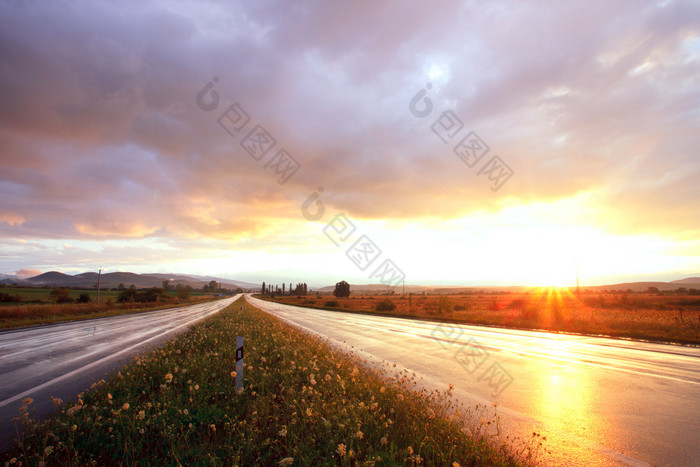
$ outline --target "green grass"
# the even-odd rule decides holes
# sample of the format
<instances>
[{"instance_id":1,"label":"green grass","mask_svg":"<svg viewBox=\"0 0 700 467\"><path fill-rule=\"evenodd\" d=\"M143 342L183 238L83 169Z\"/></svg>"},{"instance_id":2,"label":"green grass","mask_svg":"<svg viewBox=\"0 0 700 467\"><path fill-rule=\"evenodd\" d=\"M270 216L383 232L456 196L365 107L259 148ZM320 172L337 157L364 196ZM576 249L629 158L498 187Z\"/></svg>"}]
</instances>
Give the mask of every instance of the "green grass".
<instances>
[{"instance_id":1,"label":"green grass","mask_svg":"<svg viewBox=\"0 0 700 467\"><path fill-rule=\"evenodd\" d=\"M0 287L0 293L4 293L9 295L20 296L21 302L32 303L51 303L49 298L52 288L35 288L13 287ZM80 294L87 293L91 296L92 300L96 300L98 292L94 289L70 289L70 297L74 299L78 298ZM100 291L100 300L116 299L119 293L116 291ZM16 303L4 303L3 306L11 306Z\"/></svg>"},{"instance_id":2,"label":"green grass","mask_svg":"<svg viewBox=\"0 0 700 467\"><path fill-rule=\"evenodd\" d=\"M14 296L19 296L22 303L51 303L50 296L52 288L9 287L0 287L0 293L3 293ZM96 302L97 296L97 289L69 289L71 298L76 299L82 294L86 293L89 294L92 300ZM111 299L115 302L121 291L109 290L100 290L100 302ZM196 291L192 291L189 295L196 296L208 295L210 294ZM170 297L176 297L177 293L175 290L166 291ZM17 304L17 302L12 303L3 303L2 306L12 306Z\"/></svg>"},{"instance_id":3,"label":"green grass","mask_svg":"<svg viewBox=\"0 0 700 467\"><path fill-rule=\"evenodd\" d=\"M358 361L358 357L333 350L323 341L306 334L241 301L194 326L190 331L126 365L116 376L96 384L79 398L79 403L61 407L56 416L41 424L30 419L31 401L27 400L16 421L28 429L16 447L1 459L31 465L223 465L454 465L518 465L529 463L540 446L539 439L528 440L514 455L514 447L485 432L498 426L493 407L482 407L470 412L452 404L450 391L431 392L421 389L413 374L395 372L390 368L380 370ZM245 336L245 390L240 394L234 389L235 336Z\"/></svg>"}]
</instances>

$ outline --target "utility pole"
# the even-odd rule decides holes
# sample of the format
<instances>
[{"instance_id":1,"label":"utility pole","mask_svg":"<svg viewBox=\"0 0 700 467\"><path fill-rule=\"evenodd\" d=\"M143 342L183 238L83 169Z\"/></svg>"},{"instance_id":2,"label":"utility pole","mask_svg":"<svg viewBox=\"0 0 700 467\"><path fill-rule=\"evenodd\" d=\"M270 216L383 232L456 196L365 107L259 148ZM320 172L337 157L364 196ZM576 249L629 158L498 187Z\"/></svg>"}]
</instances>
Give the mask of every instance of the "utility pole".
<instances>
[{"instance_id":1,"label":"utility pole","mask_svg":"<svg viewBox=\"0 0 700 467\"><path fill-rule=\"evenodd\" d=\"M100 298L100 294L101 276L101 266L98 273L97 296L97 304L99 304Z\"/></svg>"}]
</instances>

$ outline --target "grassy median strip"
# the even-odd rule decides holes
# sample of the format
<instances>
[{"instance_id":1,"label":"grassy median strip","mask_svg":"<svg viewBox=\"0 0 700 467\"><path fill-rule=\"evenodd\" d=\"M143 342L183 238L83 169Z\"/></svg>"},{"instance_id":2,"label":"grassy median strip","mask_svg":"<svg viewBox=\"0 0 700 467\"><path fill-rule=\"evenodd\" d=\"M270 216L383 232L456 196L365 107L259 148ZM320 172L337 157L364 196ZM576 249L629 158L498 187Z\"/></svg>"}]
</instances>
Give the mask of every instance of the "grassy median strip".
<instances>
[{"instance_id":1,"label":"grassy median strip","mask_svg":"<svg viewBox=\"0 0 700 467\"><path fill-rule=\"evenodd\" d=\"M450 390L442 393L419 390L413 375L374 369L316 339L251 306L241 299L220 313L195 325L190 331L147 354L136 358L109 380L99 382L81 396L77 404L61 405L56 415L42 424L31 420L31 401L27 399L16 422L28 429L16 448L3 456L5 461L30 465L190 465L522 465L529 462L538 444L525 445L519 452L487 432L496 425L492 407L465 411L450 404ZM241 394L235 391L235 336L245 336L245 387Z\"/></svg>"}]
</instances>

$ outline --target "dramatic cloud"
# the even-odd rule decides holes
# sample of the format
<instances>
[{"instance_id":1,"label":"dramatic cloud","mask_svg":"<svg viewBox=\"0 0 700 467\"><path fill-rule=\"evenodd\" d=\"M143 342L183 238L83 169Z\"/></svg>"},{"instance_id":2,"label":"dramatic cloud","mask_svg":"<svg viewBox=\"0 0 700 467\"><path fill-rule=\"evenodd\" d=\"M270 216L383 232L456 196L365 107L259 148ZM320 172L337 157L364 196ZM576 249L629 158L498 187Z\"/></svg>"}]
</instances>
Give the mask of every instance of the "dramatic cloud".
<instances>
[{"instance_id":1,"label":"dramatic cloud","mask_svg":"<svg viewBox=\"0 0 700 467\"><path fill-rule=\"evenodd\" d=\"M42 271L32 269L28 269L25 268L15 271L15 275L16 275L18 279L25 279L36 276L42 273L40 272Z\"/></svg>"},{"instance_id":2,"label":"dramatic cloud","mask_svg":"<svg viewBox=\"0 0 700 467\"><path fill-rule=\"evenodd\" d=\"M120 264L155 269L172 262L185 269L187 253L208 257L208 251L260 252L269 261L276 254L322 254L322 227L336 212L420 241L447 234L453 221L493 215L475 228L487 233L517 206L539 206L540 212L571 199L559 222L615 236L657 236L682 243L700 236L698 137L700 118L700 5L695 1L623 2L441 2L436 5L395 2L262 2L229 4L218 2L5 2L0 5L0 243L2 268L63 266L77 268L121 257L107 251L132 248ZM489 152L470 168L452 149L471 130L489 147ZM256 125L261 125L277 143L256 161L241 144ZM513 176L496 192L485 167L495 154L513 170ZM301 205L321 186L325 213L315 224L302 215ZM282 148L301 166L287 181L274 159ZM422 89L433 108L424 118L409 110L409 104ZM233 127L241 111L251 118L242 130ZM196 97L209 82L213 86L201 96L213 109L198 104ZM439 129L452 118L454 134ZM674 255L698 257L695 248ZM78 249L74 254L55 246L66 244Z\"/></svg>"}]
</instances>

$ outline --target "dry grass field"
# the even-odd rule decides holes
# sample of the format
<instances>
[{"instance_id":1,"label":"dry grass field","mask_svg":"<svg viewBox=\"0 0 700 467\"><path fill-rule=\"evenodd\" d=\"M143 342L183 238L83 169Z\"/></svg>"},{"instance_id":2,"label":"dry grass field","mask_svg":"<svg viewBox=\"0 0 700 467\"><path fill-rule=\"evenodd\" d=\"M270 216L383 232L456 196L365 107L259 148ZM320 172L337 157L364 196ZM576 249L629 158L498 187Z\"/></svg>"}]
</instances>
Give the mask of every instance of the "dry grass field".
<instances>
[{"instance_id":1,"label":"dry grass field","mask_svg":"<svg viewBox=\"0 0 700 467\"><path fill-rule=\"evenodd\" d=\"M340 310L345 310L455 322L587 334L610 336L689 344L700 344L700 297L675 295L587 293L578 296L567 289L536 289L523 293L494 293L447 295L371 295L361 294L339 299L331 295L277 296L273 300L289 304ZM377 308L378 303L391 301L395 308L391 311L391 305Z\"/></svg>"}]
</instances>

